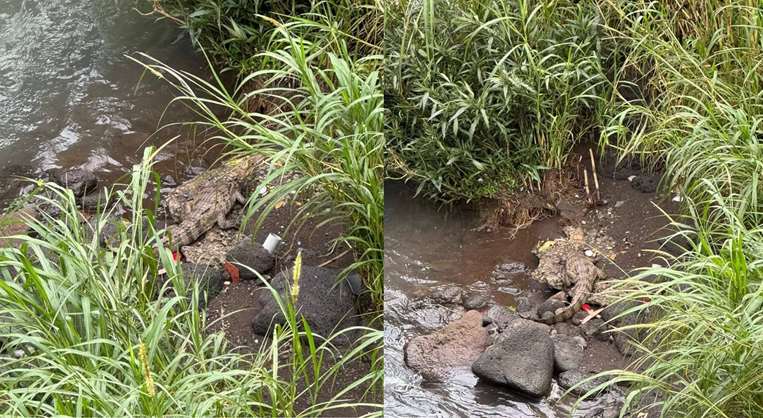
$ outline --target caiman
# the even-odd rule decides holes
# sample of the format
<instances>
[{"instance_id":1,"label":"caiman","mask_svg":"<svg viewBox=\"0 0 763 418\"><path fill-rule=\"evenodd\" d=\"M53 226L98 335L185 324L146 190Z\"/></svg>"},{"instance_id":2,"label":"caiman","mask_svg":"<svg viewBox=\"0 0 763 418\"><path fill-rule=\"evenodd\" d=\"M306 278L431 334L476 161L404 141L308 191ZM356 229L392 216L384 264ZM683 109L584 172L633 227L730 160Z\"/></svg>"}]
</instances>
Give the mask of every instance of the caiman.
<instances>
[{"instance_id":1,"label":"caiman","mask_svg":"<svg viewBox=\"0 0 763 418\"><path fill-rule=\"evenodd\" d=\"M574 285L569 292L571 296L571 301L569 305L558 309L551 315L542 317L541 320L546 323L551 324L568 320L586 303L594 291L596 280L605 278L604 272L600 269L591 261L583 256L574 256L567 259L564 266L565 274Z\"/></svg>"},{"instance_id":2,"label":"caiman","mask_svg":"<svg viewBox=\"0 0 763 418\"><path fill-rule=\"evenodd\" d=\"M169 194L165 202L165 206L170 217L177 225L172 225L167 228L168 235L164 242L170 249L178 249L194 242L216 225L223 229L230 229L237 226L236 221L230 221L227 217L237 202L245 205L246 200L242 194L242 187L263 159L258 156L250 156L225 162L223 166L207 171L178 187Z\"/></svg>"}]
</instances>

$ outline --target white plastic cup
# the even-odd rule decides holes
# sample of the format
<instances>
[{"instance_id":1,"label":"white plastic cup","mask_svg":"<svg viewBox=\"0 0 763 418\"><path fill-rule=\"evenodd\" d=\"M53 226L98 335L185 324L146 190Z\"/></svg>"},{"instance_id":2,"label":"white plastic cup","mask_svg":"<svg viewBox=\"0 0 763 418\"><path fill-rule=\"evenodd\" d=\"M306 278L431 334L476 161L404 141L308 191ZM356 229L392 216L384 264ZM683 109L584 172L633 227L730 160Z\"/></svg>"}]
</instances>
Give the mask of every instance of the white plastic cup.
<instances>
[{"instance_id":1,"label":"white plastic cup","mask_svg":"<svg viewBox=\"0 0 763 418\"><path fill-rule=\"evenodd\" d=\"M280 236L271 233L270 232L262 246L268 253L273 254L282 240Z\"/></svg>"}]
</instances>

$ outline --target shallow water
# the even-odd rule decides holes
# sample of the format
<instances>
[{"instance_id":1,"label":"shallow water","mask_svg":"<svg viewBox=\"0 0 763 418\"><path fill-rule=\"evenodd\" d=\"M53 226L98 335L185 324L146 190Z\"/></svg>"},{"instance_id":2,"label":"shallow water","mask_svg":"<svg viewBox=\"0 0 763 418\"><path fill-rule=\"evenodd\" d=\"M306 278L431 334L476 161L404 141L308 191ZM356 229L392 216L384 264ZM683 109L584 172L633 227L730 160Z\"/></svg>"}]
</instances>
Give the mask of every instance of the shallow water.
<instances>
[{"instance_id":1,"label":"shallow water","mask_svg":"<svg viewBox=\"0 0 763 418\"><path fill-rule=\"evenodd\" d=\"M159 125L162 113L173 96L172 89L151 75L143 76L142 67L126 58L141 51L179 68L199 73L204 69L203 60L195 53L185 32L172 23L141 15L134 9L137 5L145 11L148 3L118 0L0 0L0 182L7 186L0 188L0 201L10 198L18 190L9 190L6 179L15 175L29 176L39 171L54 168L82 166L97 172L101 178L114 179L141 159L140 148ZM185 120L186 110L179 106L172 106L161 123ZM161 159L170 159L188 146L185 140L168 149ZM163 143L172 134L168 131L158 134L149 141L155 144Z\"/></svg>"},{"instance_id":2,"label":"shallow water","mask_svg":"<svg viewBox=\"0 0 763 418\"><path fill-rule=\"evenodd\" d=\"M408 308L408 302L415 297L425 295L435 286L442 284L458 284L466 287L480 281L489 285L494 301L515 307L515 298L531 290L538 291L540 287L524 273L510 274L510 280L498 283L493 279L495 270L520 263L532 269L537 261L530 251L537 241L561 236L555 219L538 222L512 236L506 230L491 233L474 231L479 225L479 214L468 206L445 210L424 199L413 198L413 189L403 184L387 182L385 189L385 416L396 417L420 416L505 417L569 417L569 403L556 404L551 400L560 398L562 391L554 384L550 397L541 401L524 398L501 388L479 382L469 369L456 371L450 379L441 383L422 382L421 377L404 365L403 349L405 342L417 335L431 332L461 314L437 308L414 311Z\"/></svg>"}]
</instances>

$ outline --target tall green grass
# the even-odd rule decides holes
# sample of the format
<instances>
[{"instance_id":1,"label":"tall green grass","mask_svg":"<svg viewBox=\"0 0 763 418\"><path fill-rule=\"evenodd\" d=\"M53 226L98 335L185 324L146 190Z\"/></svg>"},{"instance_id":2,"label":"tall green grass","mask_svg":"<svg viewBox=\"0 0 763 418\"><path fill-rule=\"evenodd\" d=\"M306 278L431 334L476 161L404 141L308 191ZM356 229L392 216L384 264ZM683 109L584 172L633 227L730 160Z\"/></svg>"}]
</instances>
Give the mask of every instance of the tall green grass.
<instances>
[{"instance_id":1,"label":"tall green grass","mask_svg":"<svg viewBox=\"0 0 763 418\"><path fill-rule=\"evenodd\" d=\"M760 343L763 336L763 270L761 176L763 172L763 92L762 45L763 9L758 2L743 0L721 1L612 1L599 1L615 87L620 94L607 109L601 137L602 147L615 147L624 156L638 156L651 167L664 169L663 188L677 192L684 198L683 215L675 217L673 241L684 244L679 255L661 253L669 267L648 268L617 285L625 292L625 299L638 304L624 315L649 310L646 323L633 325L644 338L636 343L637 360L631 369L614 373L612 382L629 382L631 388L625 410L632 411L653 406L664 416L718 417L755 417L763 412L763 393Z\"/></svg>"},{"instance_id":2,"label":"tall green grass","mask_svg":"<svg viewBox=\"0 0 763 418\"><path fill-rule=\"evenodd\" d=\"M759 196L763 190L759 177L763 171L763 154L761 150L763 111L763 45L760 34L763 30L763 10L759 4L744 0L727 2L689 2L678 10L672 2L605 2L604 12L608 22L607 32L611 34L619 48L614 54L620 55L620 66L615 68L621 85L635 85L639 95L623 99L609 110L611 118L601 137L605 144L617 147L625 154L641 155L646 161L663 165L666 171L665 187L690 195L695 202L711 201L712 191L717 190L736 201L739 197L750 209L761 210Z\"/></svg>"},{"instance_id":3,"label":"tall green grass","mask_svg":"<svg viewBox=\"0 0 763 418\"><path fill-rule=\"evenodd\" d=\"M627 383L630 388L625 409L631 411L655 407L663 416L712 417L757 417L763 409L763 352L760 348L763 337L763 283L763 212L747 213L743 206L726 201L719 190L715 190L715 196L708 202L691 203L688 215L674 220L676 232L672 239L683 243L683 251L677 255L661 253L670 266L649 268L617 284L625 300L640 302L621 315L639 314L648 319L645 323L626 326L621 330L636 329L643 339L635 342L638 355L630 370L609 373L612 383ZM710 219L705 207L711 207L718 216ZM752 217L759 222L750 228L748 222Z\"/></svg>"},{"instance_id":4,"label":"tall green grass","mask_svg":"<svg viewBox=\"0 0 763 418\"><path fill-rule=\"evenodd\" d=\"M235 354L221 333L208 333L206 316L200 308L203 291L194 277L185 277L167 250L161 247L163 231L156 231L150 221L152 212L143 206L143 196L149 181L153 155L147 151L143 164L135 167L129 187L110 196L129 210L130 218L118 232L118 246L107 247L102 241L111 212L102 213L89 220L82 218L71 192L52 184L46 185L43 199L61 215L28 220L32 232L16 238L20 248L0 248L0 319L0 365L0 414L27 416L133 416L137 415L240 416L318 416L339 408L364 408L374 410L380 406L347 397L349 389L370 384L381 375L370 373L336 391L336 396L318 400L317 394L353 361L361 361L381 338L380 332L361 328L365 336L351 351L339 351L332 343L337 336L315 336L287 301L281 304L288 322L277 329L267 349L254 355ZM159 270L166 270L166 278L161 280ZM308 409L297 409L297 405L309 405Z\"/></svg>"},{"instance_id":5,"label":"tall green grass","mask_svg":"<svg viewBox=\"0 0 763 418\"><path fill-rule=\"evenodd\" d=\"M600 50L598 17L594 3L569 1L445 0L403 1L385 2L386 18L385 43L385 95L388 111L385 132L387 137L390 173L418 182L421 190L433 197L447 200L495 197L540 183L544 170L563 167L573 146L582 140L598 119L599 106L607 102L609 84L604 74Z\"/></svg>"},{"instance_id":6,"label":"tall green grass","mask_svg":"<svg viewBox=\"0 0 763 418\"><path fill-rule=\"evenodd\" d=\"M297 196L307 197L293 223L296 228L310 217L321 219L322 223L336 223L345 227L345 234L334 243L337 250L351 249L357 261L345 271L360 270L377 309L381 309L383 290L383 187L384 175L383 98L379 84L380 55L370 55L357 59L352 58L346 38L335 33L329 17L319 21L297 20L277 27L271 49L260 54L278 65L269 69L253 72L239 82L231 92L218 77L212 83L190 73L178 71L147 56L141 57L146 68L165 79L180 92L176 99L195 109L201 119L197 123L218 133L215 137L228 145L232 154L254 154L267 156L270 163L270 173L257 188L270 187L267 196L254 195L250 198L247 213L249 217L259 214L258 226L280 202ZM266 114L250 110L250 100L270 100L278 105ZM301 37L306 31L316 31L322 34L314 40ZM247 90L253 80L260 80L263 88Z\"/></svg>"},{"instance_id":7,"label":"tall green grass","mask_svg":"<svg viewBox=\"0 0 763 418\"><path fill-rule=\"evenodd\" d=\"M329 415L337 408L358 408L377 411L381 406L348 397L348 390L373 385L382 375L370 373L318 402L318 394L324 385L330 385L349 363L362 360L382 338L379 330L359 329L365 335L351 351L335 349L332 336L315 336L287 301L279 302L288 321L277 328L272 341L260 352L250 355L234 353L221 333L208 333L206 316L199 306L204 294L194 277L185 277L167 249L161 247L163 232L153 228L151 211L143 206L143 196L149 181L154 154L147 151L142 164L135 167L129 187L110 196L129 209L130 217L118 233L118 246L108 248L101 243L110 213L102 213L87 221L81 216L71 192L51 184L45 186L45 201L62 214L29 220L30 234L16 237L20 248L0 248L0 343L0 414L12 416L167 416L308 416ZM159 270L166 270L166 278L160 281Z\"/></svg>"},{"instance_id":8,"label":"tall green grass","mask_svg":"<svg viewBox=\"0 0 763 418\"><path fill-rule=\"evenodd\" d=\"M267 0L159 0L153 2L153 9L161 16L165 16L177 22L189 32L195 44L203 49L226 69L245 76L251 72L269 67L272 62L260 53L271 50L270 37L273 33L273 22L286 23L303 19L313 21L325 18L329 21L334 35L346 37L352 45L350 49L360 57L372 53L381 42L382 15L377 13L379 0L289 0L285 1Z\"/></svg>"}]
</instances>

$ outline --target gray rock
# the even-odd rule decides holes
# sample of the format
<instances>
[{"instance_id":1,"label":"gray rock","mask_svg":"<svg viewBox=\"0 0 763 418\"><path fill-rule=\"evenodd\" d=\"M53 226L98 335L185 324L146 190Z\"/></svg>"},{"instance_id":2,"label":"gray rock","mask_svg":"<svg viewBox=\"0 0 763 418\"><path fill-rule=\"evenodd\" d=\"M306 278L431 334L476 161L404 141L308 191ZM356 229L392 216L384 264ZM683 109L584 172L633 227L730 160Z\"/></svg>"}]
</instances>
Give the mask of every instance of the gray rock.
<instances>
[{"instance_id":1,"label":"gray rock","mask_svg":"<svg viewBox=\"0 0 763 418\"><path fill-rule=\"evenodd\" d=\"M595 375L594 373L588 373L577 370L570 370L559 374L557 381L560 387L566 390L569 390L574 387L570 392L571 393L576 396L581 396L591 391L601 384L607 381L604 377L599 377L585 382L583 381ZM574 386L580 384L578 387Z\"/></svg>"},{"instance_id":2,"label":"gray rock","mask_svg":"<svg viewBox=\"0 0 763 418\"><path fill-rule=\"evenodd\" d=\"M488 342L487 330L482 326L482 315L477 311L472 310L465 313L461 318L451 322L443 328L438 330L433 333L413 338L405 347L405 360L407 365L418 372L427 380L439 380L447 377L454 368L461 367L469 367L484 350Z\"/></svg>"},{"instance_id":3,"label":"gray rock","mask_svg":"<svg viewBox=\"0 0 763 418\"><path fill-rule=\"evenodd\" d=\"M257 280L257 275L251 269L263 275L271 271L274 265L274 257L258 243L254 242L250 237L246 237L230 250L226 256L226 261L239 263L245 266L239 268L241 280Z\"/></svg>"},{"instance_id":4,"label":"gray rock","mask_svg":"<svg viewBox=\"0 0 763 418\"><path fill-rule=\"evenodd\" d=\"M105 210L108 202L108 198L106 190L100 190L88 194L80 198L80 204L84 209L89 210L99 210L97 209Z\"/></svg>"},{"instance_id":5,"label":"gray rock","mask_svg":"<svg viewBox=\"0 0 763 418\"><path fill-rule=\"evenodd\" d=\"M162 179L162 186L172 188L177 186L178 184L174 177L170 175L165 175Z\"/></svg>"},{"instance_id":6,"label":"gray rock","mask_svg":"<svg viewBox=\"0 0 763 418\"><path fill-rule=\"evenodd\" d=\"M580 327L586 336L590 337L594 337L602 341L609 341L609 334L603 332L607 330L603 320L598 318L594 318L582 325Z\"/></svg>"},{"instance_id":7,"label":"gray rock","mask_svg":"<svg viewBox=\"0 0 763 418\"><path fill-rule=\"evenodd\" d=\"M579 368L582 362L584 346L581 346L575 337L564 335L554 335L552 339L554 343L554 362L557 371L562 372Z\"/></svg>"},{"instance_id":8,"label":"gray rock","mask_svg":"<svg viewBox=\"0 0 763 418\"><path fill-rule=\"evenodd\" d=\"M510 308L500 305L493 305L488 310L485 315L483 322L494 325L500 333L510 325L514 320L520 319Z\"/></svg>"},{"instance_id":9,"label":"gray rock","mask_svg":"<svg viewBox=\"0 0 763 418\"><path fill-rule=\"evenodd\" d=\"M582 310L577 312L576 312L571 319L571 322L575 325L580 325L581 323L588 315L589 314Z\"/></svg>"},{"instance_id":10,"label":"gray rock","mask_svg":"<svg viewBox=\"0 0 763 418\"><path fill-rule=\"evenodd\" d=\"M97 188L98 181L94 173L88 170L76 168L66 170L53 172L52 175L53 181L59 185L70 189L76 197L81 197Z\"/></svg>"},{"instance_id":11,"label":"gray rock","mask_svg":"<svg viewBox=\"0 0 763 418\"><path fill-rule=\"evenodd\" d=\"M223 290L224 275L222 269L213 266L183 262L181 266L184 281L188 289L197 282L202 293L206 293L207 300L210 300L219 294Z\"/></svg>"},{"instance_id":12,"label":"gray rock","mask_svg":"<svg viewBox=\"0 0 763 418\"><path fill-rule=\"evenodd\" d=\"M462 297L463 291L461 287L453 285L446 285L435 288L432 292L430 296L433 301L437 303L446 305L450 304L457 305L462 303Z\"/></svg>"},{"instance_id":13,"label":"gray rock","mask_svg":"<svg viewBox=\"0 0 763 418\"><path fill-rule=\"evenodd\" d=\"M496 384L504 385L534 397L540 397L546 395L550 390L554 364L553 343L549 335L549 327L529 320L518 319L511 322L498 341L487 349L472 365L473 372L481 378Z\"/></svg>"},{"instance_id":14,"label":"gray rock","mask_svg":"<svg viewBox=\"0 0 763 418\"><path fill-rule=\"evenodd\" d=\"M470 310L475 310L480 309L487 306L489 301L489 297L486 293L482 292L470 292L463 296L463 301L462 303L465 309Z\"/></svg>"},{"instance_id":15,"label":"gray rock","mask_svg":"<svg viewBox=\"0 0 763 418\"><path fill-rule=\"evenodd\" d=\"M538 307L538 315L542 318L547 313L551 313L552 319L556 310L566 306L565 302L559 299L553 297L548 299L544 302Z\"/></svg>"},{"instance_id":16,"label":"gray rock","mask_svg":"<svg viewBox=\"0 0 763 418\"><path fill-rule=\"evenodd\" d=\"M339 270L310 266L303 266L299 283L299 296L295 307L308 322L313 332L328 338L332 333L353 326L357 326L360 322L355 309L354 296L346 280L338 281ZM269 334L275 324L283 324L285 319L278 305L270 292L265 291L259 293L252 310L254 314L252 325L255 334L264 335ZM287 270L279 273L271 280L271 284L283 300L290 298L292 270ZM340 338L334 341L338 343L348 343L354 336L346 333Z\"/></svg>"}]
</instances>

